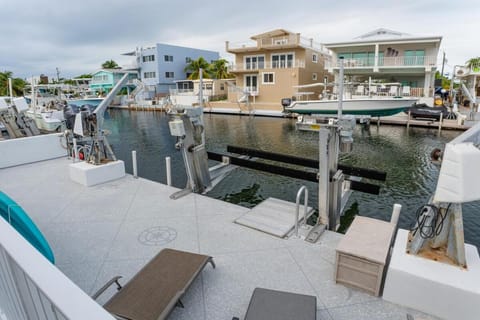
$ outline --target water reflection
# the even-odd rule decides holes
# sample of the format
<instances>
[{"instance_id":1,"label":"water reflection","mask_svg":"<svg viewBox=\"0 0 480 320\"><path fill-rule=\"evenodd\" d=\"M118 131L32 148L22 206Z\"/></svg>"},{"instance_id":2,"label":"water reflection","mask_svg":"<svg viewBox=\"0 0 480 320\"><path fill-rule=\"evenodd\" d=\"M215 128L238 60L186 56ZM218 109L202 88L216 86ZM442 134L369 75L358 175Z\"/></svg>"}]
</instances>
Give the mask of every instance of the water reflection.
<instances>
[{"instance_id":1,"label":"water reflection","mask_svg":"<svg viewBox=\"0 0 480 320\"><path fill-rule=\"evenodd\" d=\"M366 129L357 125L353 136L354 140L353 153L340 156L340 163L378 170L387 172L387 180L381 184L381 194L377 196L357 192L353 193L347 207L362 215L388 220L394 203L400 203L403 207L399 222L402 228L409 227L413 222L416 209L428 201L434 190L438 174L438 168L429 162L430 151L435 148L443 149L445 144L461 133L454 131L444 131L439 135L436 129L410 128L382 125ZM123 110L109 110L110 116L105 125L112 133L108 139L114 147L117 156L126 162L127 171L131 173L131 150L137 150L139 176L165 183L165 156L172 157L173 185L182 189L186 182L185 171L180 153L174 147L176 139L169 134L168 118L164 113L138 112L131 112ZM204 119L206 128L207 150L226 154L226 145L232 145L252 148L314 159L318 159L318 133L295 131L295 120L289 119L224 115L206 115ZM251 207L263 199L274 197L294 202L297 190L303 185L307 185L310 192L309 205L318 208L317 184L260 172L248 169L240 168L234 171L211 192L208 196ZM464 205L465 236L467 241L480 247L480 219L474 217L480 210L480 202Z\"/></svg>"}]
</instances>

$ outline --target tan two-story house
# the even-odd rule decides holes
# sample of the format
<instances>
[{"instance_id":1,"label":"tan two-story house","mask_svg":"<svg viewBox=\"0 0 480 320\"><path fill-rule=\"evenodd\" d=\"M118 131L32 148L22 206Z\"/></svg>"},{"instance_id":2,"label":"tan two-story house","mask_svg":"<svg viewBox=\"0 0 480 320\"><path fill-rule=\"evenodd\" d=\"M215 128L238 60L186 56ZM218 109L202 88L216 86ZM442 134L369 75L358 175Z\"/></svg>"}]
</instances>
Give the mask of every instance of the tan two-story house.
<instances>
[{"instance_id":1,"label":"tan two-story house","mask_svg":"<svg viewBox=\"0 0 480 320\"><path fill-rule=\"evenodd\" d=\"M297 87L303 85L322 82L327 74L324 62L330 58L329 52L321 45L310 39L301 37L299 33L294 33L281 29L271 31L253 36L250 43L234 44L226 41L226 51L235 55L234 63L230 67L228 71L235 75L235 86L230 87L228 98L229 102L247 102L256 105L258 109L282 110L281 99L295 97L299 99L318 99L318 95L324 90L320 87L310 87L307 91Z\"/></svg>"}]
</instances>

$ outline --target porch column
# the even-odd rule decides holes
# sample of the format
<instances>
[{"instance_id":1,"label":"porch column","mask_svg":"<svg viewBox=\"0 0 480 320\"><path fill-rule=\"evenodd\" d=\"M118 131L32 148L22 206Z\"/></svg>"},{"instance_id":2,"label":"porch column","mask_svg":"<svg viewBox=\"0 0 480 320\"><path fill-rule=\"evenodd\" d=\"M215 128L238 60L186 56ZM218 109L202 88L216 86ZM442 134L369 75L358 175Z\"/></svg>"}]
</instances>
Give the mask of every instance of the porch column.
<instances>
[{"instance_id":1,"label":"porch column","mask_svg":"<svg viewBox=\"0 0 480 320\"><path fill-rule=\"evenodd\" d=\"M378 67L379 51L379 44L377 44L379 43L375 44L375 49L374 66L374 70L372 71L377 72L378 72Z\"/></svg>"},{"instance_id":2,"label":"porch column","mask_svg":"<svg viewBox=\"0 0 480 320\"><path fill-rule=\"evenodd\" d=\"M431 72L427 72L425 73L424 88L424 96L426 97L430 97L430 94L429 94L432 81L431 82L432 77L432 73Z\"/></svg>"}]
</instances>

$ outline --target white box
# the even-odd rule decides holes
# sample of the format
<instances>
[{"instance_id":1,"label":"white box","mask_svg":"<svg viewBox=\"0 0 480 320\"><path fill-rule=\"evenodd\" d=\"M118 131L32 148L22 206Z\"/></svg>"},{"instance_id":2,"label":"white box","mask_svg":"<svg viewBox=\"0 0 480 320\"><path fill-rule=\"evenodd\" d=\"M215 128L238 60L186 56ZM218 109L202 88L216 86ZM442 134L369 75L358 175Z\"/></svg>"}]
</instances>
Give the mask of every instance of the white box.
<instances>
[{"instance_id":1,"label":"white box","mask_svg":"<svg viewBox=\"0 0 480 320\"><path fill-rule=\"evenodd\" d=\"M74 181L88 187L114 180L121 178L125 176L125 169L124 162L120 160L116 160L105 164L97 165L90 164L84 161L70 164L69 167L70 174L70 178Z\"/></svg>"},{"instance_id":2,"label":"white box","mask_svg":"<svg viewBox=\"0 0 480 320\"><path fill-rule=\"evenodd\" d=\"M465 244L465 250L467 265L467 270L460 267L438 262L406 253L406 248L408 236L408 231L399 229L386 278L383 295L383 299L398 304L411 308L445 319L479 320L480 311L480 259L476 246Z\"/></svg>"}]
</instances>

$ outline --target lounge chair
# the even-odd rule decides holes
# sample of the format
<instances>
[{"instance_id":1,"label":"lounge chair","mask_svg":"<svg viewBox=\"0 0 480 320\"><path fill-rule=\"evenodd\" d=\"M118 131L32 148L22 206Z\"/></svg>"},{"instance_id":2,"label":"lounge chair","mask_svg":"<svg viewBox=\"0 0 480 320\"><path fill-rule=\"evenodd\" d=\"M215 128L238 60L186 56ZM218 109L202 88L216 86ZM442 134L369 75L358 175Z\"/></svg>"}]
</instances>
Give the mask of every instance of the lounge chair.
<instances>
[{"instance_id":1,"label":"lounge chair","mask_svg":"<svg viewBox=\"0 0 480 320\"><path fill-rule=\"evenodd\" d=\"M104 286L95 293L91 298L97 299L111 284L116 283L118 291L104 306L105 309L121 319L142 320L155 320L166 319L175 306L184 306L180 300L192 283L203 269L207 263L211 263L212 267L215 268L213 258L209 256L171 249L164 249L151 260L126 284L122 287L117 280L122 277L117 276L112 279Z\"/></svg>"},{"instance_id":2,"label":"lounge chair","mask_svg":"<svg viewBox=\"0 0 480 320\"><path fill-rule=\"evenodd\" d=\"M245 320L289 320L293 319L298 320L316 320L316 297L307 295L293 293L260 288L256 288L253 293L245 316ZM235 316L232 320L239 320Z\"/></svg>"}]
</instances>

